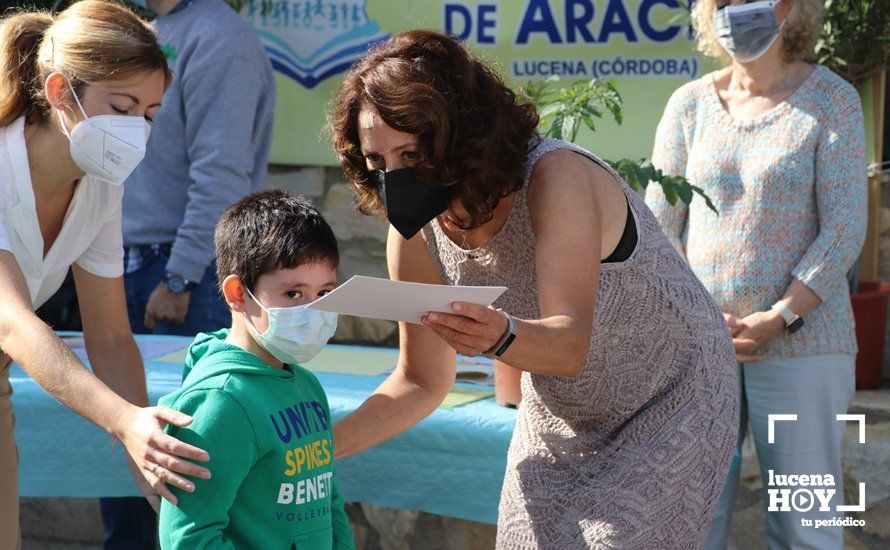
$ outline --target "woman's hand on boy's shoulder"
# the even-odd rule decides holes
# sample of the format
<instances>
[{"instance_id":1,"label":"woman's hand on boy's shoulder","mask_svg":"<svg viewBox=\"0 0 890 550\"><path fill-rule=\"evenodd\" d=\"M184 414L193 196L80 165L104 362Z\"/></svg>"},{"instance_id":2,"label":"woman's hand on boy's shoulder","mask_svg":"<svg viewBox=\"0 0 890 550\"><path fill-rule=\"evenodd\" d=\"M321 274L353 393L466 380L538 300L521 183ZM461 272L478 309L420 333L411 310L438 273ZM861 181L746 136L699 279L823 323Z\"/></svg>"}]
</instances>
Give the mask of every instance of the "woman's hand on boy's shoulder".
<instances>
[{"instance_id":1,"label":"woman's hand on boy's shoulder","mask_svg":"<svg viewBox=\"0 0 890 550\"><path fill-rule=\"evenodd\" d=\"M137 486L156 514L160 514L160 494L148 482L141 473L139 468L128 454L127 457L127 464L131 474Z\"/></svg>"},{"instance_id":2,"label":"woman's hand on boy's shoulder","mask_svg":"<svg viewBox=\"0 0 890 550\"><path fill-rule=\"evenodd\" d=\"M112 430L113 434L124 446L137 467L140 475L158 494L175 505L179 501L166 485L170 484L188 492L194 492L194 484L177 474L205 478L209 478L210 473L206 468L182 459L187 458L203 462L209 461L209 454L198 448L180 441L164 432L164 427L169 424L180 427L188 426L193 421L190 416L166 407L139 407L133 406L119 417L117 424ZM138 485L140 480L134 475Z\"/></svg>"}]
</instances>

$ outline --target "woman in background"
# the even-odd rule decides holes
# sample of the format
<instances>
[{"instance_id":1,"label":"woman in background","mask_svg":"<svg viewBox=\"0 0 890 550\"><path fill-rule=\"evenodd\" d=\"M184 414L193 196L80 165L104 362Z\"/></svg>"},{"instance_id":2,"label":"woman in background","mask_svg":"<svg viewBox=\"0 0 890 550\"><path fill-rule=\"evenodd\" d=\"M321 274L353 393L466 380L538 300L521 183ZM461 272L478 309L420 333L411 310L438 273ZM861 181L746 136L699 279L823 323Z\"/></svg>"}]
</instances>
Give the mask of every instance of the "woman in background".
<instances>
[{"instance_id":1,"label":"woman in background","mask_svg":"<svg viewBox=\"0 0 890 550\"><path fill-rule=\"evenodd\" d=\"M835 416L846 412L853 396L856 341L846 274L858 256L866 228L866 168L863 121L859 98L853 87L826 68L804 62L821 30L822 0L757 1L699 0L692 11L699 49L726 62L726 67L678 89L671 98L658 128L652 162L666 173L684 176L711 196L720 216L700 204L669 206L659 187L650 185L646 200L667 233L721 308L733 336L740 365L742 411L738 443L740 447L750 419L764 481L774 474L832 474L837 492L827 512L767 512L766 531L769 548L842 548L842 527L802 527L801 519L826 519L836 516L836 506L843 503L841 448L844 425ZM724 548L740 474L737 452L708 541L710 548ZM769 414L797 414L796 422L776 422L775 443L768 443ZM766 480L762 496L768 501Z\"/></svg>"}]
</instances>

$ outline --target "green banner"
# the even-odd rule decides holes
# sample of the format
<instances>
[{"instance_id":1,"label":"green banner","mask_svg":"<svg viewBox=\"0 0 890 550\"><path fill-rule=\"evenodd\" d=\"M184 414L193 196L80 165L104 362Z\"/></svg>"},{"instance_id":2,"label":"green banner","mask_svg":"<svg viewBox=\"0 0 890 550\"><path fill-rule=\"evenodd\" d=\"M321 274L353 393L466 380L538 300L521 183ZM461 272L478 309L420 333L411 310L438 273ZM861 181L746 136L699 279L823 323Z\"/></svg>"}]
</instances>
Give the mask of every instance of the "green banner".
<instances>
[{"instance_id":1,"label":"green banner","mask_svg":"<svg viewBox=\"0 0 890 550\"><path fill-rule=\"evenodd\" d=\"M624 101L624 122L620 127L605 119L594 134L584 128L577 141L605 158L649 157L655 130L668 97L679 86L711 70L714 66L693 49L685 3L678 0L557 0L457 1L427 0L412 2L397 0L276 0L264 14L259 0L247 6L241 14L255 27L276 71L277 101L272 162L282 164L335 165L325 128L324 112L346 69L370 46L398 32L415 28L438 29L459 37L486 60L495 65L513 86L555 75L566 81L596 77L614 80Z\"/></svg>"}]
</instances>

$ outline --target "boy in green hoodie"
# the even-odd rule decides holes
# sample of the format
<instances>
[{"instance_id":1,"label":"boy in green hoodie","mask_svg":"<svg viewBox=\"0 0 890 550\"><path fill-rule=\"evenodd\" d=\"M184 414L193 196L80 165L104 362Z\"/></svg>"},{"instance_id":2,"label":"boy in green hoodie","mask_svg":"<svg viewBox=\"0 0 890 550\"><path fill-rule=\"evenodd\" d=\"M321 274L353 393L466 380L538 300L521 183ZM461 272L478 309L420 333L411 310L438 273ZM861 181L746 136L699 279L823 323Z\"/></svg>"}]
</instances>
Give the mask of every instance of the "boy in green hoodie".
<instances>
[{"instance_id":1,"label":"boy in green hoodie","mask_svg":"<svg viewBox=\"0 0 890 550\"><path fill-rule=\"evenodd\" d=\"M210 548L328 550L354 549L353 536L334 477L332 423L326 396L316 377L299 365L318 354L336 329L336 315L308 310L304 306L335 288L339 256L335 235L316 209L303 199L281 191L269 191L249 196L230 208L218 223L215 236L218 278L223 296L232 312L232 328L198 336L189 350L181 388L159 402L194 417L189 427L170 427L167 431L183 442L194 444L209 452L212 479L194 479L193 492L175 491L179 506L163 501L160 516L161 548L194 550Z\"/></svg>"}]
</instances>

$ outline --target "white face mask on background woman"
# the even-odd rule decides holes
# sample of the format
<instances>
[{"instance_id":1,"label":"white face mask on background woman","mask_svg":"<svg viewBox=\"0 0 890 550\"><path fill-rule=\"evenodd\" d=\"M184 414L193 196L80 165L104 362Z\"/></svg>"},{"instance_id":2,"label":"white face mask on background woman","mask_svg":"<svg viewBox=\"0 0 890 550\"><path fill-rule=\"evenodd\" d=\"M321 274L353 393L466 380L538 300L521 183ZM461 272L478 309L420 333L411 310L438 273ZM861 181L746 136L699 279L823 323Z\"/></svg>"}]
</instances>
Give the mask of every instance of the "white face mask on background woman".
<instances>
[{"instance_id":1,"label":"white face mask on background woman","mask_svg":"<svg viewBox=\"0 0 890 550\"><path fill-rule=\"evenodd\" d=\"M84 118L69 132L59 111L59 117L63 131L70 141L70 154L76 165L88 175L115 185L121 185L144 157L151 127L144 117L123 115L99 115L90 117L86 113L73 87L68 81L72 94Z\"/></svg>"},{"instance_id":2,"label":"white face mask on background woman","mask_svg":"<svg viewBox=\"0 0 890 550\"><path fill-rule=\"evenodd\" d=\"M777 21L775 7L781 0L762 0L741 5L730 5L719 9L714 13L713 20L714 30L718 41L725 50L736 60L743 63L754 61L759 58L773 45L780 33L784 22L780 25Z\"/></svg>"},{"instance_id":3,"label":"white face mask on background woman","mask_svg":"<svg viewBox=\"0 0 890 550\"><path fill-rule=\"evenodd\" d=\"M284 364L299 364L309 361L318 355L336 331L338 314L305 309L307 304L289 307L266 307L245 287L248 294L258 306L268 314L268 329L261 334L248 315L243 313L257 343Z\"/></svg>"}]
</instances>

